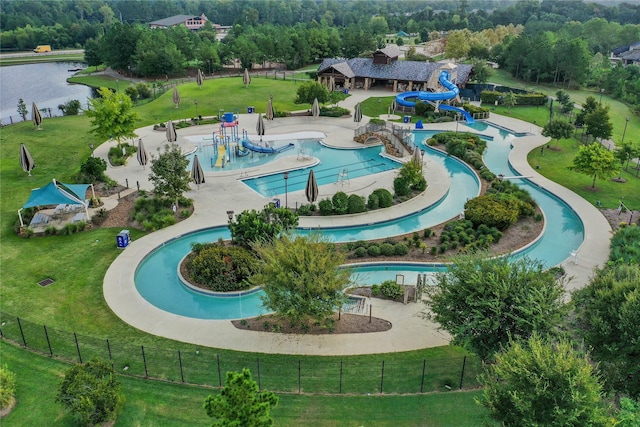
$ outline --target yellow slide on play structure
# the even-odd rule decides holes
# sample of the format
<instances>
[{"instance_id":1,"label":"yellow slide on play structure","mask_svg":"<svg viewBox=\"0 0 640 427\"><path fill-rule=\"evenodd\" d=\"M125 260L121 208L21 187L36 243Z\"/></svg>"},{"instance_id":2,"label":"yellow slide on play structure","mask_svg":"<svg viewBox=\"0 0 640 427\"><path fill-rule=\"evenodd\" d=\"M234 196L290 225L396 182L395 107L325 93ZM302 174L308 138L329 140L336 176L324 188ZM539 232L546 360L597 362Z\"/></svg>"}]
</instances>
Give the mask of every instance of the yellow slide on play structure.
<instances>
[{"instance_id":1,"label":"yellow slide on play structure","mask_svg":"<svg viewBox=\"0 0 640 427\"><path fill-rule=\"evenodd\" d=\"M225 145L222 144L218 145L218 156L215 165L215 167L222 167L222 165L226 155L226 150Z\"/></svg>"}]
</instances>

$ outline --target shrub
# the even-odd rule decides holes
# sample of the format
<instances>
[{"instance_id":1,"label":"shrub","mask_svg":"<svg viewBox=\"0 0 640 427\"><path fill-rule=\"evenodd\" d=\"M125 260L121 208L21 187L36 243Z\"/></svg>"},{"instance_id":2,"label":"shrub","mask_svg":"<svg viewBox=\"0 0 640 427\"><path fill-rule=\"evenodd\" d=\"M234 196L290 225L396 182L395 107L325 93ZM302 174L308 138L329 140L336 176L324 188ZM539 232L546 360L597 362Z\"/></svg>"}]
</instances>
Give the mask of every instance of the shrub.
<instances>
[{"instance_id":1,"label":"shrub","mask_svg":"<svg viewBox=\"0 0 640 427\"><path fill-rule=\"evenodd\" d=\"M518 201L513 199L502 199L498 196L490 194L470 199L465 204L465 218L473 222L474 226L479 227L482 223L490 227L495 227L499 230L504 230L513 224L518 220L520 209Z\"/></svg>"},{"instance_id":2,"label":"shrub","mask_svg":"<svg viewBox=\"0 0 640 427\"><path fill-rule=\"evenodd\" d=\"M3 365L0 369L0 409L4 409L10 406L13 402L15 397L16 389L16 377L14 373L10 371L6 365Z\"/></svg>"},{"instance_id":3,"label":"shrub","mask_svg":"<svg viewBox=\"0 0 640 427\"><path fill-rule=\"evenodd\" d=\"M305 204L301 204L303 205L299 206L297 211L298 215L303 216L310 216L312 212L311 211L310 205Z\"/></svg>"},{"instance_id":4,"label":"shrub","mask_svg":"<svg viewBox=\"0 0 640 427\"><path fill-rule=\"evenodd\" d=\"M377 194L373 193L369 195L367 205L368 209L373 210L378 209L379 207L379 199Z\"/></svg>"},{"instance_id":5,"label":"shrub","mask_svg":"<svg viewBox=\"0 0 640 427\"><path fill-rule=\"evenodd\" d=\"M365 201L364 197L354 194L353 194L348 197L348 213L352 214L365 212L366 208Z\"/></svg>"},{"instance_id":6,"label":"shrub","mask_svg":"<svg viewBox=\"0 0 640 427\"><path fill-rule=\"evenodd\" d=\"M222 246L215 243L204 248L199 248L197 253L188 259L186 267L191 279L195 282L213 291L226 292L249 288L248 278L257 271L257 260L250 250L240 246Z\"/></svg>"},{"instance_id":7,"label":"shrub","mask_svg":"<svg viewBox=\"0 0 640 427\"><path fill-rule=\"evenodd\" d=\"M367 250L368 254L371 256L376 257L380 255L380 247L377 245L370 245Z\"/></svg>"},{"instance_id":8,"label":"shrub","mask_svg":"<svg viewBox=\"0 0 640 427\"><path fill-rule=\"evenodd\" d=\"M439 249L435 246L432 246L430 249L430 254L432 255L436 255L436 254L438 250Z\"/></svg>"},{"instance_id":9,"label":"shrub","mask_svg":"<svg viewBox=\"0 0 640 427\"><path fill-rule=\"evenodd\" d=\"M406 244L402 243L399 243L394 246L394 255L402 256L407 254L408 252L408 248Z\"/></svg>"},{"instance_id":10,"label":"shrub","mask_svg":"<svg viewBox=\"0 0 640 427\"><path fill-rule=\"evenodd\" d=\"M433 233L431 229L429 228L425 229L424 228L423 234L424 238L429 238Z\"/></svg>"},{"instance_id":11,"label":"shrub","mask_svg":"<svg viewBox=\"0 0 640 427\"><path fill-rule=\"evenodd\" d=\"M332 201L329 199L323 199L318 203L320 214L324 216L331 215L332 215L334 211Z\"/></svg>"},{"instance_id":12,"label":"shrub","mask_svg":"<svg viewBox=\"0 0 640 427\"><path fill-rule=\"evenodd\" d=\"M384 243L380 245L380 253L384 256L390 256L394 254L394 245L393 245L389 243Z\"/></svg>"},{"instance_id":13,"label":"shrub","mask_svg":"<svg viewBox=\"0 0 640 427\"><path fill-rule=\"evenodd\" d=\"M365 257L367 254L367 249L366 249L363 247L359 247L354 251L354 255L359 258Z\"/></svg>"},{"instance_id":14,"label":"shrub","mask_svg":"<svg viewBox=\"0 0 640 427\"><path fill-rule=\"evenodd\" d=\"M381 208L385 208L389 207L393 205L393 197L391 193L386 189L380 188L382 189L378 189L374 190L373 194L376 194L378 198L379 202L379 207Z\"/></svg>"},{"instance_id":15,"label":"shrub","mask_svg":"<svg viewBox=\"0 0 640 427\"><path fill-rule=\"evenodd\" d=\"M349 208L349 196L345 193L341 191L335 193L332 199L333 207L335 213L339 215L346 214Z\"/></svg>"},{"instance_id":16,"label":"shrub","mask_svg":"<svg viewBox=\"0 0 640 427\"><path fill-rule=\"evenodd\" d=\"M394 188L395 196L398 197L408 196L410 193L410 185L409 180L402 176L397 176L394 180L393 184Z\"/></svg>"},{"instance_id":17,"label":"shrub","mask_svg":"<svg viewBox=\"0 0 640 427\"><path fill-rule=\"evenodd\" d=\"M395 300L400 300L404 295L404 288L392 280L387 280L382 283L379 288L379 293L383 296L390 299Z\"/></svg>"},{"instance_id":18,"label":"shrub","mask_svg":"<svg viewBox=\"0 0 640 427\"><path fill-rule=\"evenodd\" d=\"M105 174L104 173L107 169L107 164L105 160L101 158L97 157L88 157L82 164L80 168L81 178L82 181L88 180L90 182L102 182L106 180Z\"/></svg>"},{"instance_id":19,"label":"shrub","mask_svg":"<svg viewBox=\"0 0 640 427\"><path fill-rule=\"evenodd\" d=\"M424 176L420 176L417 180L411 187L411 189L417 191L421 191L419 192L426 190L427 186L427 182Z\"/></svg>"},{"instance_id":20,"label":"shrub","mask_svg":"<svg viewBox=\"0 0 640 427\"><path fill-rule=\"evenodd\" d=\"M415 109L415 114L419 116L425 117L430 113L434 111L435 111L435 107L432 105L426 102L418 101L420 102L416 102Z\"/></svg>"}]
</instances>

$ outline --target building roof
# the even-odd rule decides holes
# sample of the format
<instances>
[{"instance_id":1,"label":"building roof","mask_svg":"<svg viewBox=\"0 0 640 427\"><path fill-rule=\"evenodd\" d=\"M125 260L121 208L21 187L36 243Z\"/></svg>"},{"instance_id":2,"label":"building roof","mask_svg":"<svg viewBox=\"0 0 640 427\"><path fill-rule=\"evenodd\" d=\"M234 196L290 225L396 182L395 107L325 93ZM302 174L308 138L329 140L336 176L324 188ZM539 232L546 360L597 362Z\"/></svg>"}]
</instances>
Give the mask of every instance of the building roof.
<instances>
[{"instance_id":1,"label":"building roof","mask_svg":"<svg viewBox=\"0 0 640 427\"><path fill-rule=\"evenodd\" d=\"M374 54L379 52L384 54L388 57L393 58L397 58L402 53L397 45L388 45L382 49L378 49Z\"/></svg>"},{"instance_id":2,"label":"building roof","mask_svg":"<svg viewBox=\"0 0 640 427\"><path fill-rule=\"evenodd\" d=\"M615 56L620 56L620 55L633 50L637 50L640 49L640 41L627 45L621 46L611 50L611 53Z\"/></svg>"},{"instance_id":3,"label":"building roof","mask_svg":"<svg viewBox=\"0 0 640 427\"><path fill-rule=\"evenodd\" d=\"M358 77L379 79L398 80L418 82L427 82L433 72L439 70L444 63L439 63L415 61L395 61L390 64L374 64L372 59L368 58L354 58L346 60L337 58L328 58L323 60L318 69L318 73L322 73L331 68L342 74L347 78ZM466 83L471 73L473 66L469 64L457 64L457 77L453 83L459 84Z\"/></svg>"},{"instance_id":4,"label":"building roof","mask_svg":"<svg viewBox=\"0 0 640 427\"><path fill-rule=\"evenodd\" d=\"M185 23L188 19L200 18L200 16L188 15L176 15L174 16L155 21L149 23L152 26L156 26L169 27Z\"/></svg>"}]
</instances>

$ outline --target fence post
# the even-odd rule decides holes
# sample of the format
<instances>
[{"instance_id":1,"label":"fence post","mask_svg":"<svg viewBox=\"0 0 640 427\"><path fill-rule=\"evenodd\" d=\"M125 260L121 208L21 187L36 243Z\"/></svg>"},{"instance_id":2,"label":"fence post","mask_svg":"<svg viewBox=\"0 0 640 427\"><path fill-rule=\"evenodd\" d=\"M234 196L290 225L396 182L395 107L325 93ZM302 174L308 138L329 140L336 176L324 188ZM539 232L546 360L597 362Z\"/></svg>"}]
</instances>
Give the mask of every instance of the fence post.
<instances>
[{"instance_id":1,"label":"fence post","mask_svg":"<svg viewBox=\"0 0 640 427\"><path fill-rule=\"evenodd\" d=\"M21 322L19 318L20 317L16 317L18 325L19 325L19 329L21 334L24 346L25 347L27 347L27 345L25 337L21 323Z\"/></svg>"},{"instance_id":2,"label":"fence post","mask_svg":"<svg viewBox=\"0 0 640 427\"><path fill-rule=\"evenodd\" d=\"M50 342L50 341L47 330L46 325L43 325L44 330L48 346L50 354L50 358L51 357L53 356L52 349Z\"/></svg>"},{"instance_id":3,"label":"fence post","mask_svg":"<svg viewBox=\"0 0 640 427\"><path fill-rule=\"evenodd\" d=\"M383 359L382 363L381 374L380 392L382 394L383 392L383 388L384 376L385 364Z\"/></svg>"},{"instance_id":4,"label":"fence post","mask_svg":"<svg viewBox=\"0 0 640 427\"><path fill-rule=\"evenodd\" d=\"M179 362L181 377L181 382L184 383L183 365L182 362L181 357L181 353L179 349L178 351Z\"/></svg>"},{"instance_id":5,"label":"fence post","mask_svg":"<svg viewBox=\"0 0 640 427\"><path fill-rule=\"evenodd\" d=\"M220 358L218 353L217 358L217 366L219 381L219 387L222 387L221 371L220 362Z\"/></svg>"},{"instance_id":6,"label":"fence post","mask_svg":"<svg viewBox=\"0 0 640 427\"><path fill-rule=\"evenodd\" d=\"M148 378L148 374L147 367L146 358L144 350L144 346L142 345L141 344L141 349L143 360L144 367L145 373L145 378Z\"/></svg>"},{"instance_id":7,"label":"fence post","mask_svg":"<svg viewBox=\"0 0 640 427\"><path fill-rule=\"evenodd\" d=\"M301 362L302 361L298 360L298 391L300 395L301 393Z\"/></svg>"},{"instance_id":8,"label":"fence post","mask_svg":"<svg viewBox=\"0 0 640 427\"><path fill-rule=\"evenodd\" d=\"M423 359L423 365L421 382L420 393L423 393L424 389L424 382L426 367L426 359Z\"/></svg>"},{"instance_id":9,"label":"fence post","mask_svg":"<svg viewBox=\"0 0 640 427\"><path fill-rule=\"evenodd\" d=\"M461 376L460 380L459 389L462 389L463 385L464 373L465 372L466 360L467 356L465 355L463 359L463 362Z\"/></svg>"},{"instance_id":10,"label":"fence post","mask_svg":"<svg viewBox=\"0 0 640 427\"><path fill-rule=\"evenodd\" d=\"M340 363L340 367L339 384L339 393L342 394L342 389L343 371L343 362L341 359Z\"/></svg>"},{"instance_id":11,"label":"fence post","mask_svg":"<svg viewBox=\"0 0 640 427\"><path fill-rule=\"evenodd\" d=\"M82 365L83 362L80 349L79 344L77 337L77 335L74 331L74 338L76 346L79 359L79 363L81 363Z\"/></svg>"},{"instance_id":12,"label":"fence post","mask_svg":"<svg viewBox=\"0 0 640 427\"><path fill-rule=\"evenodd\" d=\"M258 388L259 392L261 390L261 386L260 371L260 362L258 357L257 360L257 372Z\"/></svg>"}]
</instances>

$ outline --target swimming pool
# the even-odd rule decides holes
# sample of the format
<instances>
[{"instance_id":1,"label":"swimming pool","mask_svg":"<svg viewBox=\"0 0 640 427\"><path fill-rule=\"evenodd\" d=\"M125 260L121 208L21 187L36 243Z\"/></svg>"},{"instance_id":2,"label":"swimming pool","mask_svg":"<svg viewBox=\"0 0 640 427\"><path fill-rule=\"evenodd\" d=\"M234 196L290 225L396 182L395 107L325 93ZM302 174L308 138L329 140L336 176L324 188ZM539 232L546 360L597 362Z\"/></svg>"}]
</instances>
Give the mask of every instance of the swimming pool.
<instances>
[{"instance_id":1,"label":"swimming pool","mask_svg":"<svg viewBox=\"0 0 640 427\"><path fill-rule=\"evenodd\" d=\"M190 250L190 242L208 242L230 238L228 228L223 226L197 232L169 241L149 254L139 265L135 274L135 283L139 293L154 306L172 313L189 317L205 319L231 319L256 316L263 312L260 299L261 291L239 297L213 297L194 292L181 285L177 273L178 263ZM420 230L437 224L461 211L467 199L477 196L479 185L477 178L466 166L456 159L442 154L424 145L425 154L431 161L440 162L451 176L451 191L437 205L405 217L386 222L353 227L322 229L323 234L337 242L381 238ZM558 264L569 257L570 252L578 248L584 238L584 228L579 218L565 203L555 196L523 179L517 182L529 191L543 210L547 219L545 231L540 240L517 255L539 259L548 267ZM431 273L442 267L434 265L381 263L359 267L353 278L359 283L366 284L378 283L388 279L394 280L396 274L403 274L408 282L414 282L416 274ZM484 130L494 135L494 140L488 143L484 158L487 165L493 172L508 175L518 175L509 167L508 156L512 144L518 144L517 137L510 134L503 136L504 130L488 127ZM422 146L429 133L415 132L415 144ZM307 234L310 230L297 230Z\"/></svg>"}]
</instances>

